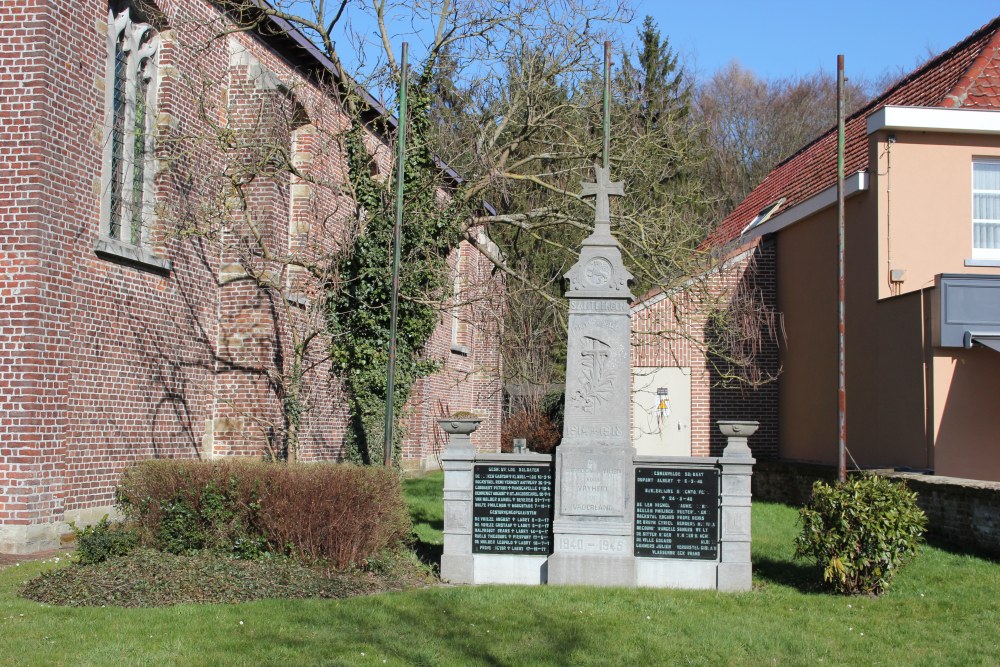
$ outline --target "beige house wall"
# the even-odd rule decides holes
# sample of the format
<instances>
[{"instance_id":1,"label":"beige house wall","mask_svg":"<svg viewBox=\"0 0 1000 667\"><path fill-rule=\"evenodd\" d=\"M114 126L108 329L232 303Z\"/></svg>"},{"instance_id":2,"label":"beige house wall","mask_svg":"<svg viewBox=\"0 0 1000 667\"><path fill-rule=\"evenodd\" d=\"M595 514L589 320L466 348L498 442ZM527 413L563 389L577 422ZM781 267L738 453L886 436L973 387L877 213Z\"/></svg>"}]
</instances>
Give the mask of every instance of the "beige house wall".
<instances>
[{"instance_id":1,"label":"beige house wall","mask_svg":"<svg viewBox=\"0 0 1000 667\"><path fill-rule=\"evenodd\" d=\"M1000 406L1000 354L987 349L936 348L933 358L934 425L933 430L935 441L935 473L939 475L986 480L1000 480L1000 433L995 425L995 417Z\"/></svg>"},{"instance_id":2,"label":"beige house wall","mask_svg":"<svg viewBox=\"0 0 1000 667\"><path fill-rule=\"evenodd\" d=\"M908 466L916 469L933 468L936 474L979 479L1000 479L1000 439L986 421L997 410L1000 393L1000 355L990 350L933 348L929 316L935 275L942 273L1000 274L1000 267L965 265L972 255L971 166L973 157L1000 157L1000 137L934 133L896 132L891 143L885 133L873 136L870 164L879 166L871 174L871 190L847 201L846 291L847 425L847 445L854 462L862 466ZM788 459L835 463L837 452L837 253L836 209L832 207L777 232L777 301L786 323L787 345L782 350L783 373L779 390L779 455ZM892 269L905 271L900 282L889 281Z\"/></svg>"},{"instance_id":3,"label":"beige house wall","mask_svg":"<svg viewBox=\"0 0 1000 667\"><path fill-rule=\"evenodd\" d=\"M782 374L779 380L778 432L780 457L799 460L831 462L836 459L837 415L837 254L836 212L828 210L787 228L777 235L777 309L784 314L786 344L781 351Z\"/></svg>"},{"instance_id":4,"label":"beige house wall","mask_svg":"<svg viewBox=\"0 0 1000 667\"><path fill-rule=\"evenodd\" d=\"M923 343L919 297L881 304L876 301L875 268L875 198L864 193L846 202L846 355L848 448L854 461L863 466L904 465L919 468L928 467L924 425ZM781 359L783 371L779 384L779 455L784 458L835 464L838 438L837 412L838 399L837 246L836 208L830 208L777 233L778 307L784 315L787 340Z\"/></svg>"},{"instance_id":5,"label":"beige house wall","mask_svg":"<svg viewBox=\"0 0 1000 667\"><path fill-rule=\"evenodd\" d=\"M879 167L871 182L880 199L878 215L878 296L886 306L896 301L889 296L927 290L923 303L925 405L930 406L924 416L924 431L928 449L932 451L929 464L937 474L978 479L1000 479L1000 439L986 422L996 409L1000 390L1000 354L983 349L934 348L928 332L930 300L939 297L933 289L935 275L945 273L1000 275L1000 266L976 266L972 260L972 162L975 157L1000 157L1000 136L912 132L878 133L872 137ZM901 283L890 282L890 270L904 270Z\"/></svg>"},{"instance_id":6,"label":"beige house wall","mask_svg":"<svg viewBox=\"0 0 1000 667\"><path fill-rule=\"evenodd\" d=\"M870 163L879 165L871 176L873 189L879 196L878 228L878 298L882 298L932 287L935 275L942 273L1000 274L1000 267L967 267L964 262L972 257L971 166L974 157L1000 157L1000 136L896 131L873 134L874 155ZM890 270L904 271L902 283L890 283Z\"/></svg>"}]
</instances>

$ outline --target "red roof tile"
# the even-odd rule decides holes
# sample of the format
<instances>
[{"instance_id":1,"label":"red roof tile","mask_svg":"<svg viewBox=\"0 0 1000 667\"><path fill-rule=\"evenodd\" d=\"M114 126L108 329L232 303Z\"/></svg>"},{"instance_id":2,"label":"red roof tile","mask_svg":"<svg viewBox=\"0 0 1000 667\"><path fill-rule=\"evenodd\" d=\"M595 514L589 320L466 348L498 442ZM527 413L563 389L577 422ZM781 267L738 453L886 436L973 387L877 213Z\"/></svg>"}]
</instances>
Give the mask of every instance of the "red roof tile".
<instances>
[{"instance_id":1,"label":"red roof tile","mask_svg":"<svg viewBox=\"0 0 1000 667\"><path fill-rule=\"evenodd\" d=\"M880 96L845 120L845 174L849 175L868 168L867 116L885 105L914 106L937 106L1000 109L1000 17L997 17L961 42L905 77ZM831 129L775 167L763 181L725 219L709 236L704 245L708 247L725 245L737 239L743 230L762 209L782 197L787 198L779 213L801 203L836 183L836 127Z\"/></svg>"}]
</instances>

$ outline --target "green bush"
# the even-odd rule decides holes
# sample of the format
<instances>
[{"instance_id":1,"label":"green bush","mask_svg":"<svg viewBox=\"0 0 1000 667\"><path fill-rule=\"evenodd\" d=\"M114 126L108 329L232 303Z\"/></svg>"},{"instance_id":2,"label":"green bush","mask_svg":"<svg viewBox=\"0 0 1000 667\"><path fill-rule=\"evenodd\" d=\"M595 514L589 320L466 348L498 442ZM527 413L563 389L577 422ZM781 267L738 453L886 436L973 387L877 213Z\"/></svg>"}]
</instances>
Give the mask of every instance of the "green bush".
<instances>
[{"instance_id":1,"label":"green bush","mask_svg":"<svg viewBox=\"0 0 1000 667\"><path fill-rule=\"evenodd\" d=\"M137 526L142 545L176 554L187 554L205 550L251 560L266 554L292 555L305 562L327 562L339 569L358 564L386 549L398 549L411 531L399 477L393 470L332 464L288 464L233 460L208 462L179 460L146 461L125 471L117 491L119 510Z\"/></svg>"},{"instance_id":2,"label":"green bush","mask_svg":"<svg viewBox=\"0 0 1000 667\"><path fill-rule=\"evenodd\" d=\"M261 485L246 465L178 460L157 460L144 462L125 471L117 490L117 504L122 514L136 525L142 545L175 554L187 554L205 550L251 559L265 552L259 532L253 525Z\"/></svg>"},{"instance_id":3,"label":"green bush","mask_svg":"<svg viewBox=\"0 0 1000 667\"><path fill-rule=\"evenodd\" d=\"M138 537L135 531L117 523L111 523L106 514L98 523L87 527L81 530L71 523L76 539L76 553L79 564L86 565L100 563L110 558L124 556L134 550L138 544Z\"/></svg>"},{"instance_id":4,"label":"green bush","mask_svg":"<svg viewBox=\"0 0 1000 667\"><path fill-rule=\"evenodd\" d=\"M802 529L795 543L797 557L814 559L823 570L824 580L841 593L879 595L887 588L895 572L916 556L927 521L925 513L917 506L916 493L909 490L904 483L897 483L878 476L865 476L832 485L816 481L810 503L799 511Z\"/></svg>"}]
</instances>

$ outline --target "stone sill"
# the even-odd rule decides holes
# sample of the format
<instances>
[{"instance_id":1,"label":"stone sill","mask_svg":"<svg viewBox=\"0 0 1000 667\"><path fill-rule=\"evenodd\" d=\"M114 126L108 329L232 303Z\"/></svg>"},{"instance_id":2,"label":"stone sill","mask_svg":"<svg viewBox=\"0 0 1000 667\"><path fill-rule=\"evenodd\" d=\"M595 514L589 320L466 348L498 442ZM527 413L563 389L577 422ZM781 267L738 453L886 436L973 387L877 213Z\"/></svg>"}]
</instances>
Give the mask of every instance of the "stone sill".
<instances>
[{"instance_id":1,"label":"stone sill","mask_svg":"<svg viewBox=\"0 0 1000 667\"><path fill-rule=\"evenodd\" d=\"M172 262L144 248L131 245L110 237L100 236L96 244L94 250L99 257L113 261L126 263L155 273L169 274L172 269Z\"/></svg>"},{"instance_id":2,"label":"stone sill","mask_svg":"<svg viewBox=\"0 0 1000 667\"><path fill-rule=\"evenodd\" d=\"M502 464L515 464L519 463L534 464L551 464L554 456L550 454L542 454L531 452L525 453L485 453L477 454L476 459L476 463L484 463L488 462Z\"/></svg>"},{"instance_id":3,"label":"stone sill","mask_svg":"<svg viewBox=\"0 0 1000 667\"><path fill-rule=\"evenodd\" d=\"M1000 259L966 259L964 262L964 266L969 267L1000 267Z\"/></svg>"},{"instance_id":4,"label":"stone sill","mask_svg":"<svg viewBox=\"0 0 1000 667\"><path fill-rule=\"evenodd\" d=\"M469 348L465 346L452 344L450 349L453 354L457 354L463 356L469 356L470 352Z\"/></svg>"}]
</instances>

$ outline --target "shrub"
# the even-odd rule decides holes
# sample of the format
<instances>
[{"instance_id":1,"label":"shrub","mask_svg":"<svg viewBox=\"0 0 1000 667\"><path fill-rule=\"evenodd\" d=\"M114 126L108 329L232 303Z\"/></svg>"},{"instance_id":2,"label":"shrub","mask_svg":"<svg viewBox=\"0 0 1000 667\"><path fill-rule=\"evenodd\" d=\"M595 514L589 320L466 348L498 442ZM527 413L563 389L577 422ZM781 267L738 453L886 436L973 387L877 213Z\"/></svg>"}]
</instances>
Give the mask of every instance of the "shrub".
<instances>
[{"instance_id":1,"label":"shrub","mask_svg":"<svg viewBox=\"0 0 1000 667\"><path fill-rule=\"evenodd\" d=\"M341 568L353 564L359 564L384 550L397 550L408 537L411 530L409 516L398 473L388 468L317 464L292 466L264 466L272 476L261 498L261 508L258 519L263 534L272 545L284 546L286 551L307 562L328 561Z\"/></svg>"},{"instance_id":2,"label":"shrub","mask_svg":"<svg viewBox=\"0 0 1000 667\"><path fill-rule=\"evenodd\" d=\"M135 549L138 544L138 536L135 531L125 527L123 524L111 523L106 514L98 523L87 527L81 530L71 523L76 539L76 553L79 564L86 565L100 563L110 558L123 556Z\"/></svg>"},{"instance_id":3,"label":"shrub","mask_svg":"<svg viewBox=\"0 0 1000 667\"><path fill-rule=\"evenodd\" d=\"M141 541L144 545L175 554L184 554L206 549L251 559L267 550L253 524L260 483L248 465L243 462L226 461L214 463L177 460L156 460L145 462L126 470L117 489L118 506L124 516L135 523ZM248 544L257 544L257 549L246 548Z\"/></svg>"},{"instance_id":4,"label":"shrub","mask_svg":"<svg viewBox=\"0 0 1000 667\"><path fill-rule=\"evenodd\" d=\"M548 453L560 442L561 434L559 429L551 418L544 412L536 410L523 410L509 416L505 421L502 428L501 445L502 452L513 452L513 438L526 438L528 449L538 453Z\"/></svg>"},{"instance_id":5,"label":"shrub","mask_svg":"<svg viewBox=\"0 0 1000 667\"><path fill-rule=\"evenodd\" d=\"M146 461L126 471L117 490L119 506L123 514L137 524L143 545L178 554L208 550L251 559L266 553L292 555L309 563L324 561L338 568L359 564L383 550L399 548L410 533L409 518L398 474L388 469L329 464L286 464L231 460L209 462L170 460Z\"/></svg>"},{"instance_id":6,"label":"shrub","mask_svg":"<svg viewBox=\"0 0 1000 667\"><path fill-rule=\"evenodd\" d=\"M796 557L812 558L823 570L824 580L841 593L879 595L888 587L895 572L916 556L926 524L926 515L917 505L915 493L909 490L904 483L897 483L878 476L865 476L832 485L816 481L810 503L799 511L803 529L796 539Z\"/></svg>"}]
</instances>

